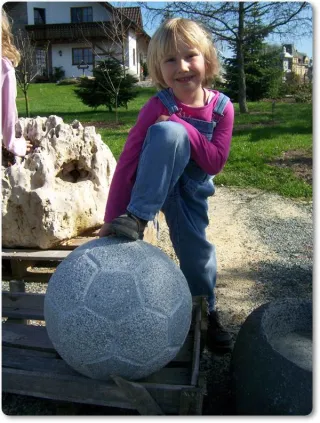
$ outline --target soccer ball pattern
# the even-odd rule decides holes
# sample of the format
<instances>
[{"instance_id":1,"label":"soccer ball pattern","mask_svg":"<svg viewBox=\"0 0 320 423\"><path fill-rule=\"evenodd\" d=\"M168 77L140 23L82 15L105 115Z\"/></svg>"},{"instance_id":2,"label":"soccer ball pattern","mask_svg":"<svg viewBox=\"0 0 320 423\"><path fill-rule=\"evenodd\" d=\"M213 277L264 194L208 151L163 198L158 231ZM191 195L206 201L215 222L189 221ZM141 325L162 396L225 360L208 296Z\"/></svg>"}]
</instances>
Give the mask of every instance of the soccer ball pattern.
<instances>
[{"instance_id":1,"label":"soccer ball pattern","mask_svg":"<svg viewBox=\"0 0 320 423\"><path fill-rule=\"evenodd\" d=\"M44 304L44 313L48 335L58 353L72 368L91 378L106 380L110 379L110 375L118 375L130 380L145 377L161 368L174 358L182 346L190 328L192 309L192 299L186 279L177 265L161 250L143 241L129 241L124 238L110 237L93 240L77 248L62 261L49 281Z\"/></svg>"}]
</instances>

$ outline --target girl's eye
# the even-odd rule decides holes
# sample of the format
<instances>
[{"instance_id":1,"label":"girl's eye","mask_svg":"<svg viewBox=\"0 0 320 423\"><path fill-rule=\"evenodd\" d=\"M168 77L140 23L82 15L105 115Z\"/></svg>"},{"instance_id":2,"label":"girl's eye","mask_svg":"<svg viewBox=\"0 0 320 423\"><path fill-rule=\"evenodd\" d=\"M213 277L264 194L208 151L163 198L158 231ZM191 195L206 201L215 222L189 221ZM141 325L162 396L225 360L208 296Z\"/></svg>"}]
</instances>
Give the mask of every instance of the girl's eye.
<instances>
[{"instance_id":1,"label":"girl's eye","mask_svg":"<svg viewBox=\"0 0 320 423\"><path fill-rule=\"evenodd\" d=\"M172 58L168 58L167 60L166 58L166 62L172 62L176 59Z\"/></svg>"}]
</instances>

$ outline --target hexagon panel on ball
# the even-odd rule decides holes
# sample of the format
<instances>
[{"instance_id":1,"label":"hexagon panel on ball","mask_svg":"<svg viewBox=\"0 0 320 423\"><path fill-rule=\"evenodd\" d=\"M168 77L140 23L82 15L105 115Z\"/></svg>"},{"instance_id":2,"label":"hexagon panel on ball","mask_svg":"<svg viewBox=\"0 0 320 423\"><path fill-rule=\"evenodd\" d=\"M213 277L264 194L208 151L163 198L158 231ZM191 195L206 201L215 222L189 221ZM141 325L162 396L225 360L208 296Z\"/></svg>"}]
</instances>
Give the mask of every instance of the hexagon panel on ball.
<instances>
[{"instance_id":1,"label":"hexagon panel on ball","mask_svg":"<svg viewBox=\"0 0 320 423\"><path fill-rule=\"evenodd\" d=\"M44 304L44 313L48 335L58 353L73 369L91 378L109 380L111 375L117 375L129 380L136 380L147 376L161 369L177 355L185 340L190 328L192 312L192 298L186 279L178 266L164 253L158 248L143 241L130 241L124 238L106 237L91 241L77 248L62 261L49 281Z\"/></svg>"}]
</instances>

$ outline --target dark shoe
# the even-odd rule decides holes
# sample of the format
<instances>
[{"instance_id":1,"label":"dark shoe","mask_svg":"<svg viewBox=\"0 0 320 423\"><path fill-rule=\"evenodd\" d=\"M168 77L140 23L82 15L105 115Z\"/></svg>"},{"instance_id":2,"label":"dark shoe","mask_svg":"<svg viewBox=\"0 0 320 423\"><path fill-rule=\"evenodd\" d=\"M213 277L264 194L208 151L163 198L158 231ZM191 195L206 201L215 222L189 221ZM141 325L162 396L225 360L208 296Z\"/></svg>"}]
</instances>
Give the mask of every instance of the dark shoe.
<instances>
[{"instance_id":1,"label":"dark shoe","mask_svg":"<svg viewBox=\"0 0 320 423\"><path fill-rule=\"evenodd\" d=\"M112 227L114 230L117 236L124 236L132 240L143 239L144 230L147 224L147 221L138 218L130 213L128 213L115 218L111 223Z\"/></svg>"},{"instance_id":2,"label":"dark shoe","mask_svg":"<svg viewBox=\"0 0 320 423\"><path fill-rule=\"evenodd\" d=\"M207 345L210 350L214 352L218 352L223 353L230 352L232 348L232 340L231 336L222 326L219 319L218 311L212 311L208 316L207 340Z\"/></svg>"}]
</instances>

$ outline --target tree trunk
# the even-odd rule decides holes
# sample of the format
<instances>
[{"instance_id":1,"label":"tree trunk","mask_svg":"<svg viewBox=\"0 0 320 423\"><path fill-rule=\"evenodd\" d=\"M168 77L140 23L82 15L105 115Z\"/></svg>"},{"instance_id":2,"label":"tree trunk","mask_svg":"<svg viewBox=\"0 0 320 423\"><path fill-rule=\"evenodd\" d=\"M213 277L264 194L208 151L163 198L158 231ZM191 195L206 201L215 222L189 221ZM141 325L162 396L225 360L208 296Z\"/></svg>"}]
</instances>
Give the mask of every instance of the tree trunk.
<instances>
[{"instance_id":1,"label":"tree trunk","mask_svg":"<svg viewBox=\"0 0 320 423\"><path fill-rule=\"evenodd\" d=\"M246 80L244 66L243 42L244 32L244 3L239 1L239 20L237 44L237 60L239 72L238 80L239 84L238 101L239 105L240 113L248 113L248 109L246 99Z\"/></svg>"},{"instance_id":2,"label":"tree trunk","mask_svg":"<svg viewBox=\"0 0 320 423\"><path fill-rule=\"evenodd\" d=\"M29 100L27 92L27 90L23 90L24 95L25 99L26 115L28 117L30 117L29 104Z\"/></svg>"},{"instance_id":3,"label":"tree trunk","mask_svg":"<svg viewBox=\"0 0 320 423\"><path fill-rule=\"evenodd\" d=\"M116 94L115 103L115 119L117 125L118 123L118 94Z\"/></svg>"}]
</instances>

